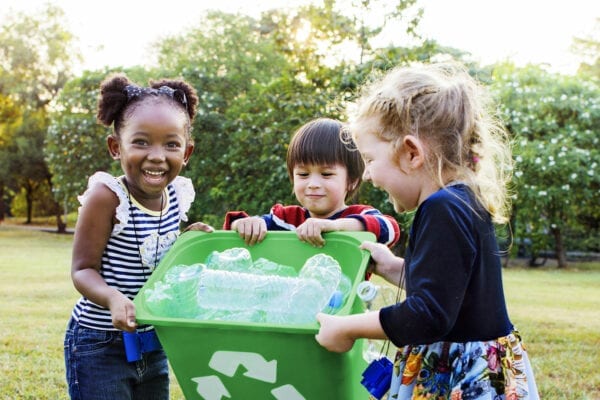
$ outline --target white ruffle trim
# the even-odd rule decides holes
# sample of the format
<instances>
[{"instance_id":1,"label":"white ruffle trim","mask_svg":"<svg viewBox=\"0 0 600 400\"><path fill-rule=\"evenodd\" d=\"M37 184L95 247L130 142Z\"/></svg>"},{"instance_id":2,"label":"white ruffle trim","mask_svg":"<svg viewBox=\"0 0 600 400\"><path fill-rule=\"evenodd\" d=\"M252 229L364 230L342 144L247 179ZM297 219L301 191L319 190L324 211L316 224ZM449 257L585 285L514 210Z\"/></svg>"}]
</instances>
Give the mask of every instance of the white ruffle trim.
<instances>
[{"instance_id":1,"label":"white ruffle trim","mask_svg":"<svg viewBox=\"0 0 600 400\"><path fill-rule=\"evenodd\" d=\"M79 203L83 206L89 197L90 189L97 185L102 184L106 186L114 192L119 197L119 204L116 209L116 218L118 222L113 228L113 234L119 234L128 223L129 219L129 202L128 195L124 188L120 183L120 178L116 178L106 172L98 171L88 178L88 188L82 195L78 196ZM181 176L177 176L172 182L178 202L179 208L179 216L182 221L188 221L187 214L195 197L195 191L191 179Z\"/></svg>"},{"instance_id":2,"label":"white ruffle trim","mask_svg":"<svg viewBox=\"0 0 600 400\"><path fill-rule=\"evenodd\" d=\"M119 179L105 172L99 171L89 177L88 182L88 189L81 195L77 197L81 205L84 205L88 198L90 193L90 189L97 185L105 185L117 195L119 199L119 204L116 209L116 218L119 222L113 227L113 234L119 234L127 224L129 220L129 202L127 193L119 181Z\"/></svg>"},{"instance_id":3,"label":"white ruffle trim","mask_svg":"<svg viewBox=\"0 0 600 400\"><path fill-rule=\"evenodd\" d=\"M195 197L195 191L191 179L186 177L178 176L171 183L174 187L179 207L179 216L181 221L187 222L188 220L187 213L191 207Z\"/></svg>"}]
</instances>

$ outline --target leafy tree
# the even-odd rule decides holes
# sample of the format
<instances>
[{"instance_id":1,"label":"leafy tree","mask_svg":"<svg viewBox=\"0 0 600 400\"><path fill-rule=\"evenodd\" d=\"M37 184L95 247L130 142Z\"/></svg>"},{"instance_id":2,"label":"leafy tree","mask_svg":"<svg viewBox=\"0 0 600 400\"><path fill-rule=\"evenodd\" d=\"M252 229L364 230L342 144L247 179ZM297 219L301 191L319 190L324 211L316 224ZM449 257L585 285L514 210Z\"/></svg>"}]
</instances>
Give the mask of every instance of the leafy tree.
<instances>
[{"instance_id":1,"label":"leafy tree","mask_svg":"<svg viewBox=\"0 0 600 400\"><path fill-rule=\"evenodd\" d=\"M257 19L248 16L211 12L207 13L199 24L181 34L161 40L156 45L160 70L152 72L151 76L180 76L192 84L198 91L200 103L193 131L196 149L184 173L193 179L196 190L196 200L190 213L192 219L200 219L219 226L226 211L234 208L256 213L264 212L274 201L291 202L293 197L285 165L285 157L290 136L298 127L312 118L326 116L343 119L345 101L352 98L357 87L377 63L358 65L351 58L343 57L343 49L353 42L356 48L362 33L356 19L336 10L336 2L328 1L321 7L309 5L292 11L272 10L264 13ZM70 169L65 167L61 154L62 139L79 146L84 131L81 127L86 113L78 113L79 108L88 109L77 102L67 105L67 98L78 99L66 94L68 88L89 87L83 77L65 89L65 97L61 97L47 152L53 173L64 177L55 180L60 187L56 193L69 192L70 199L77 190L66 188L68 183L82 185L84 181L78 176L67 179ZM411 59L410 49L394 50L370 51L369 58L374 54L382 54L377 68L390 67L395 62ZM425 57L426 49L439 49L435 43L429 42L413 57ZM366 185L363 193L357 201L366 201L375 190ZM387 208L385 195L378 193L375 197ZM78 153L87 152L87 144ZM90 143L89 149L100 145ZM397 4L413 4L409 1Z\"/></svg>"},{"instance_id":2,"label":"leafy tree","mask_svg":"<svg viewBox=\"0 0 600 400\"><path fill-rule=\"evenodd\" d=\"M194 179L198 200L192 210L192 216L220 225L224 212L233 208L241 208L253 213L265 212L274 201L291 202L293 198L285 165L285 155L291 134L303 123L320 116L343 118L343 108L338 100L346 85L343 78L349 64L348 58L343 57L343 49L352 44L358 49L379 32L375 30L366 32L354 16L337 11L337 2L327 0L322 7L311 5L287 12L280 10L266 11L258 20L245 16L209 12L198 28L190 30L185 35L169 38L159 44L159 59L161 67L168 71L179 71L184 78L194 84L200 95L200 109L194 129L198 157L193 157L188 165L186 174ZM400 1L392 16L398 19L401 10L415 2ZM368 1L363 6L381 3Z\"/></svg>"},{"instance_id":3,"label":"leafy tree","mask_svg":"<svg viewBox=\"0 0 600 400\"><path fill-rule=\"evenodd\" d=\"M558 257L559 267L567 267L566 251L570 249L598 251L600 212L597 206L597 199L600 192L600 159L598 127L600 123L600 87L589 80L576 76L566 76L550 73L538 66L517 68L510 64L498 65L493 74L494 81L493 85L501 104L501 113L510 131L514 135L516 168L514 175L515 188L514 213L516 235L521 238L530 237L533 241L535 250L546 249L553 246Z\"/></svg>"},{"instance_id":4,"label":"leafy tree","mask_svg":"<svg viewBox=\"0 0 600 400\"><path fill-rule=\"evenodd\" d=\"M195 87L199 96L198 114L193 129L193 133L196 146L195 154L190 160L184 173L193 179L196 192L196 200L190 213L192 219L204 220L218 226L227 207L221 202L225 195L220 192L219 183L226 182L231 163L227 153L231 147L246 145L234 139L231 127L238 115L229 116L228 111L234 102L257 102L256 96L247 96L253 86L267 83L280 74L286 65L284 56L277 49L275 43L264 35L260 23L251 17L217 12L209 12L197 28L188 30L185 34L169 38L159 43L159 64L164 71L175 71Z\"/></svg>"},{"instance_id":5,"label":"leafy tree","mask_svg":"<svg viewBox=\"0 0 600 400\"><path fill-rule=\"evenodd\" d=\"M25 189L27 199L33 199L35 190L43 183L51 184L49 172L44 161L42 147L48 122L46 114L48 106L70 75L73 62L78 58L72 47L73 36L63 28L64 13L57 6L47 5L42 11L33 15L19 13L9 17L7 21L0 29L0 94L16 104L22 111L23 118L21 127L15 128L12 143L6 144L7 151L0 152L4 159L2 163L7 165L7 175L0 184L4 187L8 185L16 191ZM55 203L55 211L59 228L64 228L60 215L60 207ZM31 222L32 210L29 209L27 222ZM33 203L28 201L29 208Z\"/></svg>"},{"instance_id":6,"label":"leafy tree","mask_svg":"<svg viewBox=\"0 0 600 400\"><path fill-rule=\"evenodd\" d=\"M18 190L23 190L27 207L27 223L32 222L33 203L39 189L46 185L50 184L50 176L43 159L43 142L44 138L42 133L47 125L46 112L43 110L32 111L26 110L23 116L22 122L16 130L15 135L11 143L7 148L7 152L11 186ZM52 210L56 213L56 207Z\"/></svg>"},{"instance_id":7,"label":"leafy tree","mask_svg":"<svg viewBox=\"0 0 600 400\"><path fill-rule=\"evenodd\" d=\"M75 201L77 195L82 193L86 187L87 177L97 170L108 170L110 166L110 159L106 150L106 137L109 133L108 129L96 123L95 114L100 83L105 76L104 71L96 72L85 71L81 77L69 81L64 87L56 100L56 105L51 115L51 122L49 126L46 140L45 157L47 163L52 174L54 197L69 209L74 209L77 205Z\"/></svg>"},{"instance_id":8,"label":"leafy tree","mask_svg":"<svg viewBox=\"0 0 600 400\"><path fill-rule=\"evenodd\" d=\"M579 73L583 75L590 75L596 79L600 79L600 18L597 18L594 29L587 37L577 37L574 39L572 47L574 51L584 57L584 61L580 64Z\"/></svg>"},{"instance_id":9,"label":"leafy tree","mask_svg":"<svg viewBox=\"0 0 600 400\"><path fill-rule=\"evenodd\" d=\"M423 15L423 9L416 6L417 0L397 0L393 2L382 0L362 0L338 1L332 0L324 3L329 4L341 14L349 17L353 22L354 40L359 50L358 65L369 61L378 48L374 43L386 29L394 28L394 34L400 36L403 42L420 38L417 27ZM388 43L392 46L398 46L400 43ZM404 28L398 31L398 26Z\"/></svg>"},{"instance_id":10,"label":"leafy tree","mask_svg":"<svg viewBox=\"0 0 600 400\"><path fill-rule=\"evenodd\" d=\"M0 171L6 171L0 177L0 223L3 219L7 210L8 198L6 189L10 180L8 173L9 169L12 164L13 156L9 147L13 141L13 137L17 128L21 125L23 110L9 97L0 93Z\"/></svg>"}]
</instances>

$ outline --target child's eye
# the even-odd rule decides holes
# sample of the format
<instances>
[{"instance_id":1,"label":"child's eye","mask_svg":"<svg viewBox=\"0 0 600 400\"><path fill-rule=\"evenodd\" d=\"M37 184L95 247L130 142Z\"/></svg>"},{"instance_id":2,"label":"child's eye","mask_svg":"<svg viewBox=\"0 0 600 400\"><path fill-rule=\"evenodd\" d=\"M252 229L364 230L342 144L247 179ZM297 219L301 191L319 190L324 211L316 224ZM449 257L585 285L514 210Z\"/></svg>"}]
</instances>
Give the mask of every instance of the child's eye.
<instances>
[{"instance_id":1,"label":"child's eye","mask_svg":"<svg viewBox=\"0 0 600 400\"><path fill-rule=\"evenodd\" d=\"M300 177L307 177L309 174L306 172L296 172L296 175Z\"/></svg>"},{"instance_id":2,"label":"child's eye","mask_svg":"<svg viewBox=\"0 0 600 400\"><path fill-rule=\"evenodd\" d=\"M178 142L169 142L168 144L167 142L167 147L170 148L180 148L181 146L182 145Z\"/></svg>"},{"instance_id":3,"label":"child's eye","mask_svg":"<svg viewBox=\"0 0 600 400\"><path fill-rule=\"evenodd\" d=\"M143 146L148 144L148 142L146 140L142 139L135 139L134 141L133 139L133 144Z\"/></svg>"}]
</instances>

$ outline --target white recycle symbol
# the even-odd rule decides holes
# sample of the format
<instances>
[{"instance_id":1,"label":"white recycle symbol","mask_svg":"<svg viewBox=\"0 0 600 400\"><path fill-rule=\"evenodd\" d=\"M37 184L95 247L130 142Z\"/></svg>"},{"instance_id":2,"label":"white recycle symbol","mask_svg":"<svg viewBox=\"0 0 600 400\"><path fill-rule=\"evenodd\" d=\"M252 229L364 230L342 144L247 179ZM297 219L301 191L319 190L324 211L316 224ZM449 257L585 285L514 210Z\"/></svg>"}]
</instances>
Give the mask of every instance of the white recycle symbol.
<instances>
[{"instance_id":1,"label":"white recycle symbol","mask_svg":"<svg viewBox=\"0 0 600 400\"><path fill-rule=\"evenodd\" d=\"M269 383L275 383L277 372L277 360L267 362L263 356L257 353L245 352L216 351L211 358L209 363L209 367L222 374L229 377L233 377L239 366L243 365L247 370L244 376ZM205 400L220 400L224 397L231 398L230 394L218 376L214 375L191 378L197 384L197 392ZM294 386L288 384L274 388L271 392L275 399L280 400L306 400L304 396L298 392Z\"/></svg>"}]
</instances>

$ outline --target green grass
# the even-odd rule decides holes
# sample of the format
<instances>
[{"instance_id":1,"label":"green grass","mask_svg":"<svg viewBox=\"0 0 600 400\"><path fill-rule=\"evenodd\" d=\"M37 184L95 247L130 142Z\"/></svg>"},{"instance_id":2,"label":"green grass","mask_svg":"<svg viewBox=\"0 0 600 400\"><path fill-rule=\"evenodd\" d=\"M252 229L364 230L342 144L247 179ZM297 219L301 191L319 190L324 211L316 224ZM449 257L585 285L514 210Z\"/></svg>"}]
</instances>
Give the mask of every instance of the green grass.
<instances>
[{"instance_id":1,"label":"green grass","mask_svg":"<svg viewBox=\"0 0 600 400\"><path fill-rule=\"evenodd\" d=\"M74 303L79 296L71 284L69 271L72 235L62 235L0 225L0 313L2 320L0 324L0 399L67 399L62 346L65 326ZM528 269L513 267L504 270L505 288L511 318L522 334L531 358L542 399L600 399L600 375L597 371L600 361L600 263L587 263L565 271L559 271L554 268ZM173 376L171 400L184 399Z\"/></svg>"}]
</instances>

